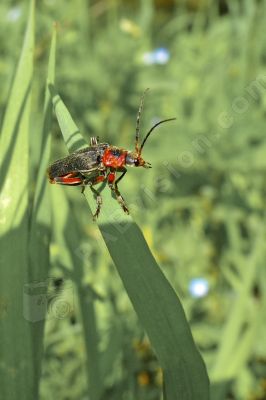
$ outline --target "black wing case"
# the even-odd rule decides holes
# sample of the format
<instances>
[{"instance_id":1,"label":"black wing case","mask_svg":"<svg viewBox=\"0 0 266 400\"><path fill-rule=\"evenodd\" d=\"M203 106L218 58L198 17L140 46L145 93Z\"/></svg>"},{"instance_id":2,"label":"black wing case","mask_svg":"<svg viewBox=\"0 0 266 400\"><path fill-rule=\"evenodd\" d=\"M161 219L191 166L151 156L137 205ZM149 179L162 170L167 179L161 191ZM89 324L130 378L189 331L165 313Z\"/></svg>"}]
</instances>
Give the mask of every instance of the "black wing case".
<instances>
[{"instance_id":1,"label":"black wing case","mask_svg":"<svg viewBox=\"0 0 266 400\"><path fill-rule=\"evenodd\" d=\"M94 171L100 167L102 156L106 148L110 147L107 143L103 143L96 146L87 147L73 153L68 156L58 160L51 164L47 171L50 179L66 175L67 174L76 172L85 173L87 174Z\"/></svg>"}]
</instances>

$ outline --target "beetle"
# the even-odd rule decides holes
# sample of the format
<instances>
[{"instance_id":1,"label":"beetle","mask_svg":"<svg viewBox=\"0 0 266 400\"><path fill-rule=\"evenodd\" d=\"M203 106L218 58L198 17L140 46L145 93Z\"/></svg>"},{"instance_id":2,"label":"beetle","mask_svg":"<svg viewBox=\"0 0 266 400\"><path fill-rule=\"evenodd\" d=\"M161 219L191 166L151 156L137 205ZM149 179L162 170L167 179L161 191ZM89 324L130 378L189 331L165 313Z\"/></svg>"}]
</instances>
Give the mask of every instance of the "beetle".
<instances>
[{"instance_id":1,"label":"beetle","mask_svg":"<svg viewBox=\"0 0 266 400\"><path fill-rule=\"evenodd\" d=\"M95 221L99 215L102 204L102 198L100 192L93 187L101 182L107 182L109 187L115 196L125 213L130 214L127 206L118 188L118 184L125 175L127 171L127 167L138 167L151 168L151 164L142 158L142 150L148 138L155 128L161 124L170 121L177 119L171 118L162 120L153 125L144 138L141 144L139 140L140 128L140 121L145 95L148 89L146 89L142 95L137 115L135 138L135 150L131 151L105 143L99 143L99 137L91 137L89 146L80 150L76 151L62 159L57 160L48 167L47 172L50 183L73 186L82 186L82 194L88 185L96 198L97 207L93 217ZM117 173L121 173L120 177L116 178Z\"/></svg>"}]
</instances>

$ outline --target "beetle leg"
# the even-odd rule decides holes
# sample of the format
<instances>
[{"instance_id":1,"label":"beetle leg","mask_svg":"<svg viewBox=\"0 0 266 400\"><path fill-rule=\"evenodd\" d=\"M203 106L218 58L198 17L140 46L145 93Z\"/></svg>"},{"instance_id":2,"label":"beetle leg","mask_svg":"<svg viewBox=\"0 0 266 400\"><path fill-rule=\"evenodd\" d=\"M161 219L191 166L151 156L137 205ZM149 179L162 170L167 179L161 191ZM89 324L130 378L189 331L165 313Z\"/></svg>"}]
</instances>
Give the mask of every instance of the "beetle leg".
<instances>
[{"instance_id":1,"label":"beetle leg","mask_svg":"<svg viewBox=\"0 0 266 400\"><path fill-rule=\"evenodd\" d=\"M81 193L83 194L85 190L86 186L89 186L97 184L103 182L106 178L106 171L104 170L102 171L101 171L100 175L96 176L94 179L88 178L85 177L82 182L82 188Z\"/></svg>"},{"instance_id":2,"label":"beetle leg","mask_svg":"<svg viewBox=\"0 0 266 400\"><path fill-rule=\"evenodd\" d=\"M92 186L98 183L103 182L106 178L106 173L104 170L100 175L96 176L92 181L91 178L84 179L82 183L83 187L82 188L82 194L84 191L86 186L89 186L91 190L96 197L96 199L97 207L95 212L93 215L93 219L95 222L100 213L101 208L102 204L102 198L101 194Z\"/></svg>"},{"instance_id":3,"label":"beetle leg","mask_svg":"<svg viewBox=\"0 0 266 400\"><path fill-rule=\"evenodd\" d=\"M120 182L127 172L127 171L128 170L124 169L122 174L114 183L114 187L115 193L117 197L118 202L120 203L125 213L129 214L129 211L126 205L125 201L118 188L118 182Z\"/></svg>"},{"instance_id":4,"label":"beetle leg","mask_svg":"<svg viewBox=\"0 0 266 400\"><path fill-rule=\"evenodd\" d=\"M127 169L126 168L122 170L122 174L115 182L116 187L119 181L120 182L127 172Z\"/></svg>"},{"instance_id":5,"label":"beetle leg","mask_svg":"<svg viewBox=\"0 0 266 400\"><path fill-rule=\"evenodd\" d=\"M88 186L89 186L92 192L96 197L96 203L97 205L95 213L93 215L93 219L95 222L98 217L99 216L102 204L102 197L100 193L93 187L94 182L84 179L83 183L82 192L83 193L84 193L85 187Z\"/></svg>"},{"instance_id":6,"label":"beetle leg","mask_svg":"<svg viewBox=\"0 0 266 400\"><path fill-rule=\"evenodd\" d=\"M116 180L115 179L115 173L116 172L112 171L108 174L107 180L108 178L108 184L111 190L115 195L117 200L121 206L123 210L126 214L129 214L129 211L126 205L125 201L118 188L117 183L123 178L127 171L126 169L125 169L120 177Z\"/></svg>"},{"instance_id":7,"label":"beetle leg","mask_svg":"<svg viewBox=\"0 0 266 400\"><path fill-rule=\"evenodd\" d=\"M99 141L99 136L96 137L94 136L90 138L90 146L94 146L98 145Z\"/></svg>"},{"instance_id":8,"label":"beetle leg","mask_svg":"<svg viewBox=\"0 0 266 400\"><path fill-rule=\"evenodd\" d=\"M96 199L97 207L95 213L93 215L93 219L95 222L98 217L99 216L102 204L102 197L100 193L94 188L92 187L94 186L90 185L90 188L92 192L96 195Z\"/></svg>"}]
</instances>

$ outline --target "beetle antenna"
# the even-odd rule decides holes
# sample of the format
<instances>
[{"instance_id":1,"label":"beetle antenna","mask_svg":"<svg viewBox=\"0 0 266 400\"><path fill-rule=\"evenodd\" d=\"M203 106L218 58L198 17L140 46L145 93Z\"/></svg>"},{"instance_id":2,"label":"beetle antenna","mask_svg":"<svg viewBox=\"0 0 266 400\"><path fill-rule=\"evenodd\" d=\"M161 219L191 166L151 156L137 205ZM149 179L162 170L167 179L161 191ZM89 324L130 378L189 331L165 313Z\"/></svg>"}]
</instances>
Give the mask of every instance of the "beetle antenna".
<instances>
[{"instance_id":1,"label":"beetle antenna","mask_svg":"<svg viewBox=\"0 0 266 400\"><path fill-rule=\"evenodd\" d=\"M168 119L162 120L157 123L153 126L152 127L148 132L145 137L140 147L138 154L140 155L144 146L144 145L146 142L148 138L154 129L159 125L166 122L176 120L176 118L170 118Z\"/></svg>"},{"instance_id":2,"label":"beetle antenna","mask_svg":"<svg viewBox=\"0 0 266 400\"><path fill-rule=\"evenodd\" d=\"M135 150L138 154L139 150L139 141L140 123L140 119L143 107L144 101L145 96L149 88L146 88L141 97L140 105L138 111L136 124L136 128L135 145Z\"/></svg>"}]
</instances>

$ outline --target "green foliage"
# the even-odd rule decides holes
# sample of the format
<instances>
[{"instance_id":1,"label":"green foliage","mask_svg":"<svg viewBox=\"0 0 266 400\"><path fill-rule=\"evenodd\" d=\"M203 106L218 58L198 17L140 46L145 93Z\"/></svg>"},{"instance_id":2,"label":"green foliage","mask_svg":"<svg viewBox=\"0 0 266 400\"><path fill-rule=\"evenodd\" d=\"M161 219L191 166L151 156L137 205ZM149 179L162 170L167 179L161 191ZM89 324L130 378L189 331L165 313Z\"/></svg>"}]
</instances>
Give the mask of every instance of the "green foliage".
<instances>
[{"instance_id":1,"label":"green foliage","mask_svg":"<svg viewBox=\"0 0 266 400\"><path fill-rule=\"evenodd\" d=\"M48 123L51 114L48 110L51 100L47 91L44 113L42 135L37 139L45 145L37 180L37 185L33 200L30 200L29 173L29 129L31 113L30 107L32 94L35 8L34 0L30 5L27 28L19 62L15 73L6 107L1 134L1 196L0 200L1 208L0 223L1 245L1 343L0 352L2 361L1 368L1 397L7 399L24 399L35 398L38 394L38 384L40 377L43 341L44 313L42 318L36 318L36 306L32 301L33 297L28 283L34 281L42 281L47 274L46 270L49 263L49 214L50 214L46 181L44 176L45 166L49 160Z\"/></svg>"},{"instance_id":2,"label":"green foliage","mask_svg":"<svg viewBox=\"0 0 266 400\"><path fill-rule=\"evenodd\" d=\"M0 104L2 126L0 139L1 185L1 240L0 299L1 399L37 398L36 391L40 382L40 399L138 399L157 400L161 398L164 363L161 354L171 345L174 362L185 351L188 335L179 334L182 324L174 328L177 338L174 343L165 340L167 348L158 351L150 325L165 321L168 312L163 313L164 303L158 304L158 314L147 309L155 304L154 293L151 305L140 288L137 304L138 282L153 288L163 279L151 255L146 266L148 248L143 254L143 238L131 220L121 214L106 187L103 192L104 205L99 224L122 280L122 284L96 225L92 223L87 203L78 189L48 185L44 171L49 162L49 140L51 105L48 91L43 112L43 101L53 20L58 20L57 70L57 89L87 142L91 135L99 135L102 141L133 149L135 120L141 92L150 86L142 118L142 137L157 118L178 117L176 122L158 128L149 139L142 156L154 166L151 170L131 169L120 185L120 189L153 254L181 299L196 343L205 361L210 378L212 399L262 400L265 396L266 355L265 342L265 215L265 121L266 79L264 25L266 10L266 1L224 1L224 15L219 14L218 2L180 2L153 2L65 1L37 2L34 80L32 80L33 40L33 20L31 16L19 64L16 70L29 2L21 1L15 6L8 0L0 4L1 87ZM42 357L43 321L35 322L23 318L23 307L31 311L35 291L39 291L43 282L44 291L41 296L48 308L44 340L45 349ZM51 161L67 154L56 119L52 125L53 139ZM209 284L209 294L200 298L193 297L190 289L194 278L204 278ZM162 46L170 52L165 64L147 63L153 50ZM50 54L49 85L53 84L55 38ZM87 199L94 209L94 198L86 192ZM143 329L147 332L156 351L156 357ZM128 293L140 320L140 324L128 298ZM130 265L123 262L130 251ZM73 150L80 145L73 137ZM108 224L113 214L116 224ZM42 358L42 378L38 378ZM158 299L163 294L158 285ZM151 281L150 273L159 278Z\"/></svg>"}]
</instances>

